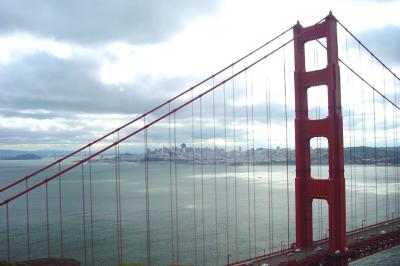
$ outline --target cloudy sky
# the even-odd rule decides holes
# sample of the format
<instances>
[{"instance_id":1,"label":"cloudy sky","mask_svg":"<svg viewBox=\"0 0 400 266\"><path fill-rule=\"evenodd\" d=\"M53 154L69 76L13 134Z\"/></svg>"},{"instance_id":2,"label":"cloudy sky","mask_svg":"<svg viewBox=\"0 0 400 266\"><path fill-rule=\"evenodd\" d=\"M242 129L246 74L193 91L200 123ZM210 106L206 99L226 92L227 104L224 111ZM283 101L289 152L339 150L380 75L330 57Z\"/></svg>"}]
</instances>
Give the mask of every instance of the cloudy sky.
<instances>
[{"instance_id":1,"label":"cloudy sky","mask_svg":"<svg viewBox=\"0 0 400 266\"><path fill-rule=\"evenodd\" d=\"M160 0L100 0L38 1L2 0L0 6L0 149L69 149L85 143L118 126L188 87L239 57L300 20L303 25L315 23L328 14L329 10L361 39L379 57L396 71L400 65L400 1L381 0L325 1L315 1L209 0L198 1Z\"/></svg>"}]
</instances>

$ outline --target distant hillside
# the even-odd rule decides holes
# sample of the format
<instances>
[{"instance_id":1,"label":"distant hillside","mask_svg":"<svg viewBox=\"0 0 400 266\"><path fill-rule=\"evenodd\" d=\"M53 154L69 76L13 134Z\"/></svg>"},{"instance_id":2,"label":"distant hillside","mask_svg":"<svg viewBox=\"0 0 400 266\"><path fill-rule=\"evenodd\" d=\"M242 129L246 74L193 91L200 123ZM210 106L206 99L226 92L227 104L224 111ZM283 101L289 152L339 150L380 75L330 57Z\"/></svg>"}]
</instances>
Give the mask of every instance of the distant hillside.
<instances>
[{"instance_id":1,"label":"distant hillside","mask_svg":"<svg viewBox=\"0 0 400 266\"><path fill-rule=\"evenodd\" d=\"M21 154L21 155L5 157L2 158L2 160L35 160L42 159L42 157L34 154Z\"/></svg>"},{"instance_id":2,"label":"distant hillside","mask_svg":"<svg viewBox=\"0 0 400 266\"><path fill-rule=\"evenodd\" d=\"M357 147L344 147L344 158L346 164L381 164L385 163L394 164L400 164L400 147L376 147L378 148L371 147L367 147L359 146ZM311 161L315 163L319 162L323 163L327 163L329 159L328 150L327 148L320 148L311 150Z\"/></svg>"},{"instance_id":3,"label":"distant hillside","mask_svg":"<svg viewBox=\"0 0 400 266\"><path fill-rule=\"evenodd\" d=\"M51 150L35 150L31 151L23 150L0 150L0 158L9 157L14 157L20 155L29 154L33 154L42 157L61 157L66 155L70 153L69 151Z\"/></svg>"}]
</instances>

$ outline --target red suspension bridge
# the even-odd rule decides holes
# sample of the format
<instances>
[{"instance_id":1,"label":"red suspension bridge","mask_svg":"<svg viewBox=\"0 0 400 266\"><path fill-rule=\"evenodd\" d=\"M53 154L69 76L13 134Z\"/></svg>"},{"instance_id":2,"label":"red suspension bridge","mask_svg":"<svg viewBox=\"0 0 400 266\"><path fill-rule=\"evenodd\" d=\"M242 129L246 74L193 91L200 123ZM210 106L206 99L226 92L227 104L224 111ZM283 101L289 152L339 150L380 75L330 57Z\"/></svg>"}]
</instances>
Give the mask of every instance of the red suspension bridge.
<instances>
[{"instance_id":1,"label":"red suspension bridge","mask_svg":"<svg viewBox=\"0 0 400 266\"><path fill-rule=\"evenodd\" d=\"M2 170L0 205L1 210L0 233L0 260L48 263L63 258L75 259L83 265L116 265L127 261L150 265L341 265L400 244L399 151L397 119L400 113L397 91L400 86L400 79L340 22L331 14L314 25L304 28L298 23L236 61L185 91L88 144L61 158L39 165L31 164ZM17 174L26 176L18 179Z\"/></svg>"}]
</instances>

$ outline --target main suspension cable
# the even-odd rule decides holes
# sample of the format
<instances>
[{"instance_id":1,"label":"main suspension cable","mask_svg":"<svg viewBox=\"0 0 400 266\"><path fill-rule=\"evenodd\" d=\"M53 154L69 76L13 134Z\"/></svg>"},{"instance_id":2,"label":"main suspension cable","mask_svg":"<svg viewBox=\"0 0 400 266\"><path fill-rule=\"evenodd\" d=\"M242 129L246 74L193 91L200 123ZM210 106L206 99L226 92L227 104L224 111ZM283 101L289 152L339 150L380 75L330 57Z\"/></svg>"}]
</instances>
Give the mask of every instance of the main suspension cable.
<instances>
[{"instance_id":1,"label":"main suspension cable","mask_svg":"<svg viewBox=\"0 0 400 266\"><path fill-rule=\"evenodd\" d=\"M371 84L352 68L340 58L338 58L338 61L341 63L350 71L361 80L368 86L377 93L384 99L390 103L392 105L399 110L400 110L400 108L396 103L391 100L383 93L382 93ZM328 48L318 40L316 40L320 45L326 49Z\"/></svg>"},{"instance_id":2,"label":"main suspension cable","mask_svg":"<svg viewBox=\"0 0 400 266\"><path fill-rule=\"evenodd\" d=\"M353 34L350 30L346 27L337 19L336 18L337 23L358 42L359 45L361 46L372 56L383 66L383 68L390 72L396 79L400 81L400 78L389 68L372 52Z\"/></svg>"},{"instance_id":3,"label":"main suspension cable","mask_svg":"<svg viewBox=\"0 0 400 266\"><path fill-rule=\"evenodd\" d=\"M218 88L223 84L228 81L233 79L248 69L258 64L287 45L293 41L292 38L281 45L239 71L233 74L229 77L223 80L217 84L213 87L208 89L192 99L188 100L177 107L160 116L142 127L128 134L122 138L115 142L103 148L89 156L67 167L59 173L54 174L48 177L36 184L32 186L27 190L24 190L7 199L0 202L0 207L28 192L33 190L42 185L80 165L86 162L96 156L111 148L128 139L165 118L169 116L173 113L183 108L198 99Z\"/></svg>"},{"instance_id":4,"label":"main suspension cable","mask_svg":"<svg viewBox=\"0 0 400 266\"><path fill-rule=\"evenodd\" d=\"M235 61L229 65L225 67L201 81L184 91L172 98L168 100L153 108L147 112L137 117L123 125L80 148L76 150L56 161L39 169L32 173L9 184L1 188L0 189L0 193L34 176L67 159L75 155L91 146L96 143L107 138L108 137L136 122L148 115L158 110L176 100L187 93L190 92L204 84L210 80L241 62L281 37L293 29L294 26L290 26L290 27L253 50ZM291 42L292 40L288 41Z\"/></svg>"}]
</instances>

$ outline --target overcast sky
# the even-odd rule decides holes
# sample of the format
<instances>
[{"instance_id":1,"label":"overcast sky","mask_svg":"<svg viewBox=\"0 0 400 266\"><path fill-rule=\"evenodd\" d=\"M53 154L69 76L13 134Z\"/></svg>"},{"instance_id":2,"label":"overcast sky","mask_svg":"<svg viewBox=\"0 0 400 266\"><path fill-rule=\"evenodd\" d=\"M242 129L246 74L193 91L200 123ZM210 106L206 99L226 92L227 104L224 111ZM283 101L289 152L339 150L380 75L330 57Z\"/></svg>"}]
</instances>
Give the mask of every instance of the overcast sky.
<instances>
[{"instance_id":1,"label":"overcast sky","mask_svg":"<svg viewBox=\"0 0 400 266\"><path fill-rule=\"evenodd\" d=\"M328 14L329 10L362 40L379 57L397 72L400 65L400 1L365 1L361 0L345 1L311 1L213 0L194 1L164 0L98 0L38 1L2 0L0 6L0 149L68 149L91 140L116 127L165 100L219 69L300 20L306 26L315 23Z\"/></svg>"}]
</instances>

